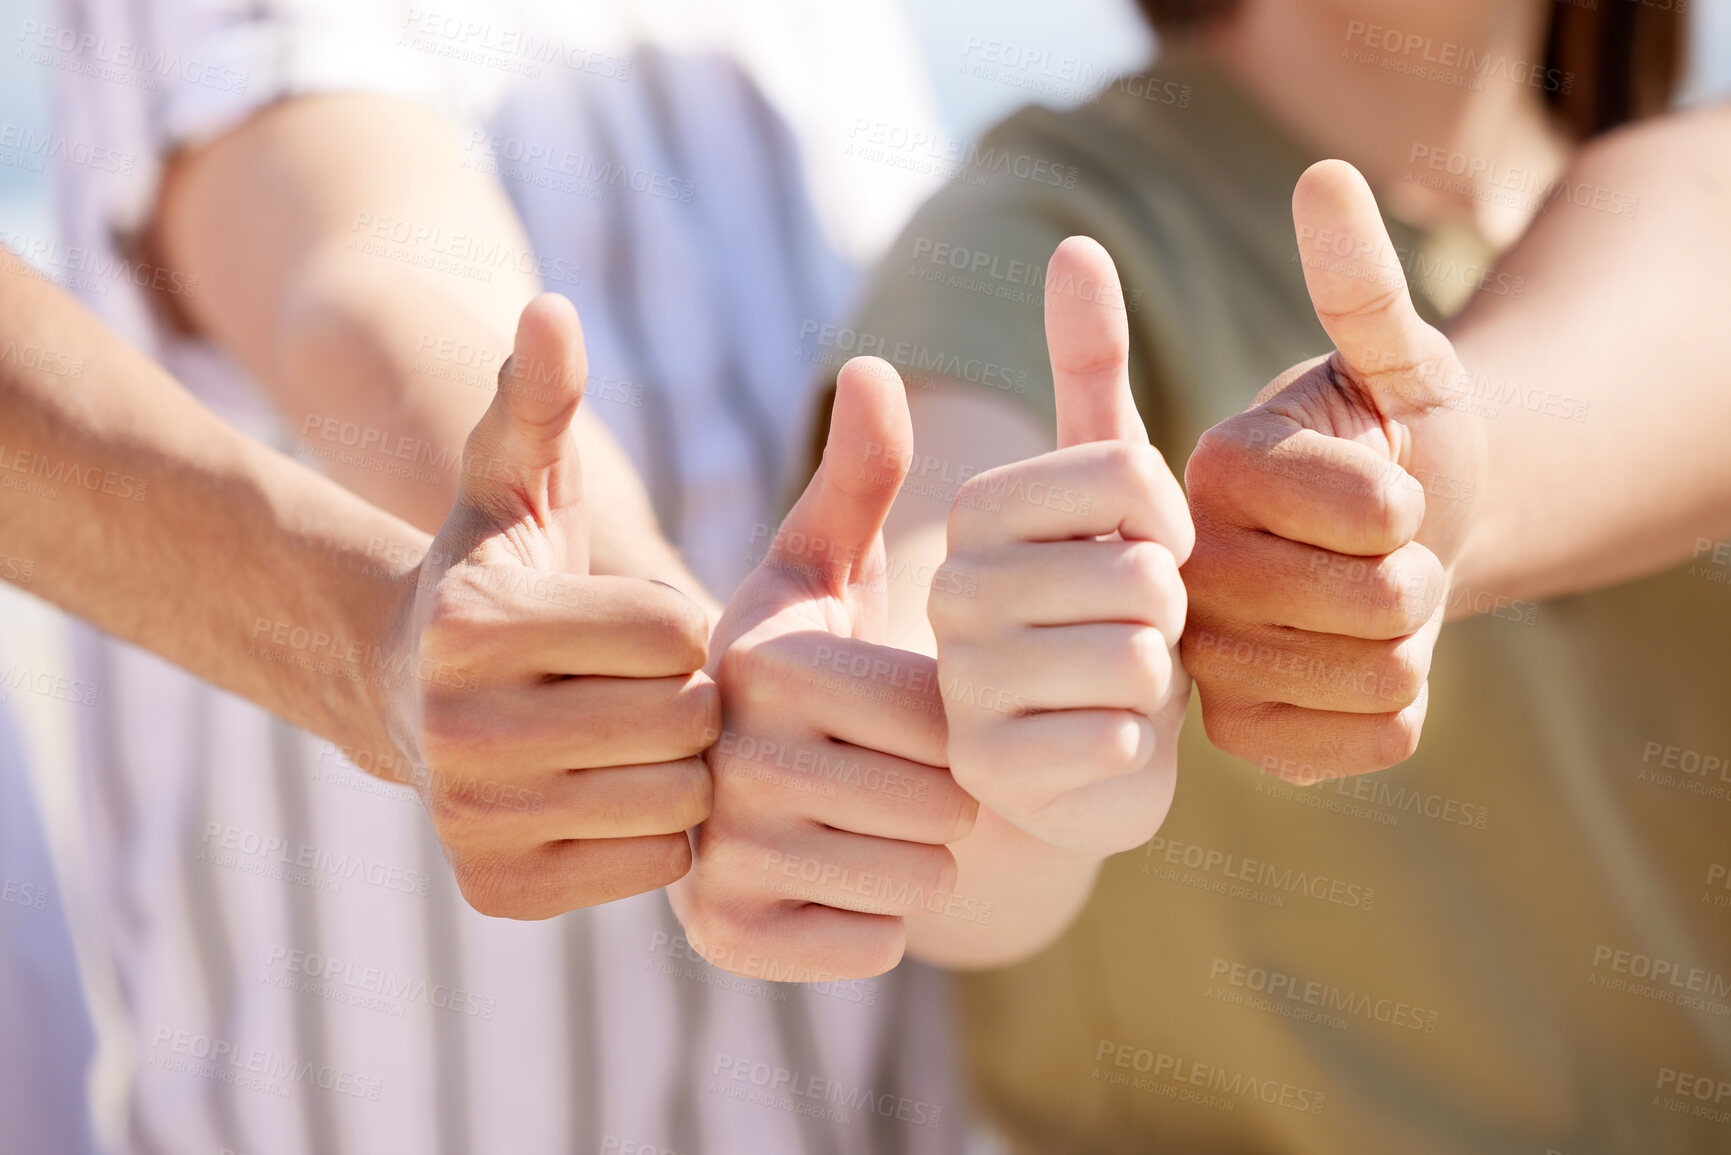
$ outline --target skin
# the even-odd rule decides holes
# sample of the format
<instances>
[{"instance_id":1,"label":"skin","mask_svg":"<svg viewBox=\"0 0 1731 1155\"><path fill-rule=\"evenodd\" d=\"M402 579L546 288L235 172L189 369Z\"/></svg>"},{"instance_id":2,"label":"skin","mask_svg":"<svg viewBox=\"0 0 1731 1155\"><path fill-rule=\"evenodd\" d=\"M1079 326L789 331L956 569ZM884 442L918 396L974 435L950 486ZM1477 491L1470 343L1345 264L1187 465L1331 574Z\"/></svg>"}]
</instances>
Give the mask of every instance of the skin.
<instances>
[{"instance_id":1,"label":"skin","mask_svg":"<svg viewBox=\"0 0 1731 1155\"><path fill-rule=\"evenodd\" d=\"M1568 592L1665 568L1731 526L1731 470L1711 431L1725 428L1731 397L1723 387L1726 287L1702 252L1731 253L1731 124L1722 110L1645 126L1592 145L1572 160L1529 85L1437 86L1337 60L1348 20L1357 19L1535 60L1536 6L1336 4L1251 0L1203 48L1289 130L1411 194L1399 207L1412 220L1470 222L1495 241L1528 232L1497 269L1527 278L1523 297L1480 295L1442 335L1412 316L1405 289L1387 276L1386 237L1359 175L1334 165L1309 174L1294 203L1300 227L1345 229L1373 282L1306 264L1307 282L1341 351L1283 373L1239 426L1210 434L1188 480L1198 539L1183 573L1189 601L1184 645L1211 738L1299 779L1387 766L1408 754L1421 733L1429 656L1445 616L1480 612L1498 596L1524 598ZM1024 863L1038 863L1028 918L985 927L921 918L908 920L909 952L961 967L1007 961L1050 940L1086 898L1099 859L1030 835L984 798L973 833L953 845L960 892L985 894ZM1019 405L959 383L911 392L915 455L977 473L1050 452L1052 435ZM1530 210L1511 220L1473 183L1442 194L1404 183L1414 141L1544 173L1642 198L1634 221L1559 201L1534 225ZM1512 410L1485 430L1434 403L1457 388L1459 369L1581 400L1595 416L1585 427ZM945 497L909 489L893 506L884 529L891 567L904 572L944 564L955 524ZM1365 664L1374 676L1369 696L1326 678L1285 677L1282 663L1219 661L1219 637L1246 631L1300 637L1333 666ZM890 583L893 644L941 655L951 626L934 589ZM1003 682L1038 676L1029 652L1006 630L971 657ZM1012 781L1040 775L1041 762L1006 742L989 773ZM1317 560L1363 564L1370 585L1309 577ZM981 586L1018 580L1007 555L971 574ZM1423 500L1430 485L1476 486L1472 502ZM1043 580L1100 589L1078 566L1062 566ZM1254 447L1229 461L1209 460L1219 445ZM1382 297L1352 300L1352 285L1381 284ZM1077 648L1076 668L1113 657ZM1615 342L1579 342L1580 332L1619 334ZM1583 492L1630 496L1583 503Z\"/></svg>"},{"instance_id":2,"label":"skin","mask_svg":"<svg viewBox=\"0 0 1731 1155\"><path fill-rule=\"evenodd\" d=\"M1355 239L1351 261L1305 259L1307 285L1337 352L1277 378L1252 409L1206 433L1186 471L1199 546L1185 574L1194 607L1182 653L1199 687L1210 740L1300 782L1385 768L1407 758L1421 737L1431 651L1443 618L1481 612L1488 605L1572 593L1663 570L1726 538L1731 524L1731 475L1714 435L1731 416L1719 317L1731 301L1701 253L1731 253L1730 115L1721 110L1622 134L1593 149L1577 168L1588 187L1635 188L1655 212L1612 222L1589 207L1548 214L1501 266L1530 279L1522 299L1478 303L1458 321L1453 342L1418 318L1403 284L1374 279L1393 257L1368 187L1348 165L1326 161L1306 173L1294 195L1295 219ZM1488 423L1458 403L1475 379L1511 382L1587 405L1588 421L1579 424L1512 405ZM1359 674L1360 689L1343 691L1290 671L1319 669ZM1614 349L1577 338L1614 324ZM1561 335L1535 347L1533 332Z\"/></svg>"},{"instance_id":3,"label":"skin","mask_svg":"<svg viewBox=\"0 0 1731 1155\"><path fill-rule=\"evenodd\" d=\"M713 671L724 697L723 735L708 755L716 786L716 810L699 832L696 869L669 892L693 946L716 965L740 974L800 981L863 977L894 967L904 951L904 917L928 903L948 906L957 871L947 846L971 830L977 806L947 771L945 718L932 659L882 646L885 616L882 520L905 475L908 422L900 381L886 362L855 358L839 375L834 422L820 469L780 528L764 562L743 582L717 627Z\"/></svg>"},{"instance_id":4,"label":"skin","mask_svg":"<svg viewBox=\"0 0 1731 1155\"><path fill-rule=\"evenodd\" d=\"M1116 272L1098 244L1078 237L1053 256L1046 318L1057 378L1062 446L1055 452L970 479L947 522L951 554L931 584L939 643L934 657L883 645L899 581L887 580L881 531L915 452L905 388L889 364L867 358L844 366L822 467L779 531L772 553L735 596L717 630L712 668L724 698L724 738L708 755L716 785L715 811L699 832L697 867L670 892L693 945L714 964L752 977L859 978L888 970L905 952L945 965L980 966L1024 956L1063 929L1085 896L1101 858L1150 838L1172 802L1175 742L1190 686L1174 655L1186 608L1178 570L1191 549L1191 523L1175 478L1149 442L1129 394L1127 320ZM823 756L848 758L880 769L884 789L826 796L798 771ZM1098 286L1086 296L1059 286Z\"/></svg>"},{"instance_id":5,"label":"skin","mask_svg":"<svg viewBox=\"0 0 1731 1155\"><path fill-rule=\"evenodd\" d=\"M699 754L719 729L719 696L699 670L707 655L707 619L701 607L668 586L643 579L589 574L582 463L573 429L586 369L574 309L560 296L541 296L525 308L501 386L467 442L454 507L430 544L425 534L229 427L63 293L9 258L0 270L0 316L17 344L78 353L78 378L69 383L61 362L0 361L0 398L11 470L42 468L62 480L45 493L12 488L0 495L0 530L11 549L34 560L31 591L333 741L376 774L417 786L466 898L484 913L534 919L664 885L690 866L685 829L708 814L711 784ZM137 501L106 492L105 478L121 478ZM526 807L486 805L481 797L530 800Z\"/></svg>"},{"instance_id":6,"label":"skin","mask_svg":"<svg viewBox=\"0 0 1731 1155\"><path fill-rule=\"evenodd\" d=\"M518 315L541 288L528 239L498 181L465 168L465 136L455 125L412 103L366 93L299 97L273 104L207 144L171 158L150 230L162 263L198 279L199 293L173 302L182 322L229 353L262 386L285 421L316 452L333 448L322 432L332 422L380 432L384 444L417 446L417 472L436 475L430 483L378 466L392 461L328 459L329 475L366 499L430 532L442 523L458 491L461 446L491 401L493 379L510 349ZM574 424L587 469L593 562L598 572L657 578L695 597L713 616L720 611L661 535L644 488L623 451L595 415L580 410ZM481 265L486 277L456 275L378 254L426 252L426 247L380 240L400 224L464 251L510 255ZM454 349L473 351L472 364L451 359Z\"/></svg>"},{"instance_id":7,"label":"skin","mask_svg":"<svg viewBox=\"0 0 1731 1155\"><path fill-rule=\"evenodd\" d=\"M398 748L435 768L424 785L428 811L469 901L484 913L536 918L662 885L683 873L691 855L683 831L707 813L710 789L699 753L716 728L715 689L703 673L706 629L720 611L661 535L644 488L623 451L594 416L575 405L586 373L576 315L556 298L534 299L540 285L528 240L498 182L465 168L465 138L454 125L411 103L361 93L289 99L267 108L217 139L171 160L150 233L164 263L199 279L201 292L176 303L183 323L227 351L262 385L283 417L315 453L335 448L329 430L359 426L386 446L414 446L416 471L377 467L397 463L363 447L357 460L326 457L333 478L407 522L440 534L429 557L429 605L414 620L426 657L483 670L489 683L510 669L511 695L447 695L436 705L395 704L420 720L363 750ZM543 422L559 453L523 487L492 466L501 399L492 392L520 313L512 402L523 422ZM471 250L520 256L486 263L486 277L458 275L382 256L375 249L405 250L391 221ZM491 579L500 563L584 578L580 587L557 581L559 629L547 629L555 605L479 590L469 605L452 593ZM486 807L473 796L476 774L546 797L542 807ZM489 516L454 522L453 502L484 505ZM473 365L451 360L447 349L474 350ZM390 757L357 759L362 766L389 765Z\"/></svg>"}]
</instances>

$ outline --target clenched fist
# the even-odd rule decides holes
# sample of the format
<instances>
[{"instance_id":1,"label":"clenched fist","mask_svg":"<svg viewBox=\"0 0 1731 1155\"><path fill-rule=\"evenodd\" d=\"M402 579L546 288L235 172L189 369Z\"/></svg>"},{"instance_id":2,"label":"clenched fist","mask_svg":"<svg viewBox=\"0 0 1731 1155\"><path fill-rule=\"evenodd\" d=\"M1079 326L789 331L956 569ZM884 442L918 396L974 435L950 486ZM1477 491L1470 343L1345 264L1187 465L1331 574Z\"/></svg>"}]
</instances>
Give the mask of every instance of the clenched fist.
<instances>
[{"instance_id":1,"label":"clenched fist","mask_svg":"<svg viewBox=\"0 0 1731 1155\"><path fill-rule=\"evenodd\" d=\"M947 557L928 604L949 721L949 759L955 778L983 805L1028 835L1065 849L1100 857L1139 845L1155 833L1170 807L1175 784L1175 748L1189 696L1189 681L1175 654L1187 610L1179 568L1191 554L1193 532L1183 495L1163 458L1150 442L1130 391L1128 319L1116 269L1103 247L1086 237L1063 241L1051 260L1046 281L1045 324L1055 384L1057 450L979 474L963 485L947 524Z\"/></svg>"},{"instance_id":2,"label":"clenched fist","mask_svg":"<svg viewBox=\"0 0 1731 1155\"><path fill-rule=\"evenodd\" d=\"M417 767L416 784L465 898L481 913L533 920L663 886L685 874L691 861L686 830L707 816L713 792L701 753L720 729L718 690L703 673L709 624L701 607L669 586L643 579L589 575L581 470L571 426L583 394L587 363L575 311L564 298L547 293L526 307L494 401L465 444L460 495L420 568L417 588L398 637L403 675L391 691L393 737Z\"/></svg>"},{"instance_id":3,"label":"clenched fist","mask_svg":"<svg viewBox=\"0 0 1731 1155\"><path fill-rule=\"evenodd\" d=\"M1340 161L1324 161L1305 172L1294 193L1293 209L1305 278L1314 309L1337 351L1283 373L1258 396L1255 407L1207 431L1190 459L1185 478L1198 541L1184 574L1191 604L1181 654L1198 687L1207 734L1216 745L1295 781L1385 769L1413 753L1424 721L1429 664L1447 606L1452 569L1472 526L1472 503L1486 473L1486 439L1481 423L1458 406L1470 379L1445 336L1419 318L1370 189L1355 169Z\"/></svg>"},{"instance_id":4,"label":"clenched fist","mask_svg":"<svg viewBox=\"0 0 1731 1155\"><path fill-rule=\"evenodd\" d=\"M694 948L716 966L744 975L782 981L849 979L879 974L898 963L905 945L904 916L955 907L956 864L946 845L969 833L978 805L954 781L946 767L944 709L933 659L880 644L886 629L887 597L882 525L908 468L912 434L903 385L890 365L859 357L842 368L823 462L757 569L740 586L717 627L712 667L723 694L723 734L708 754L715 782L715 810L697 833L697 864L669 895Z\"/></svg>"}]
</instances>

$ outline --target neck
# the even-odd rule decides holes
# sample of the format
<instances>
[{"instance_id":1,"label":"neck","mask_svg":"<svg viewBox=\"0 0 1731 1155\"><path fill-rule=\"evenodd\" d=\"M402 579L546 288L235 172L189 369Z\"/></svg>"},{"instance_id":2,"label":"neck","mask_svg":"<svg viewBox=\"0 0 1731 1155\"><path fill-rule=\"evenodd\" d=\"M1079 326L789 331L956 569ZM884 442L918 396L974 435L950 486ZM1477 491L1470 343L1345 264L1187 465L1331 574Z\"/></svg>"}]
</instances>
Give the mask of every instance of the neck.
<instances>
[{"instance_id":1,"label":"neck","mask_svg":"<svg viewBox=\"0 0 1731 1155\"><path fill-rule=\"evenodd\" d=\"M1542 206L1545 190L1566 164L1569 144L1544 107L1545 75L1542 45L1549 6L1535 2L1413 6L1398 17L1400 28L1357 17L1328 0L1245 0L1242 10L1204 40L1200 48L1292 135L1325 155L1346 159L1360 169L1392 212L1418 225L1464 224L1498 248L1516 238Z\"/></svg>"}]
</instances>

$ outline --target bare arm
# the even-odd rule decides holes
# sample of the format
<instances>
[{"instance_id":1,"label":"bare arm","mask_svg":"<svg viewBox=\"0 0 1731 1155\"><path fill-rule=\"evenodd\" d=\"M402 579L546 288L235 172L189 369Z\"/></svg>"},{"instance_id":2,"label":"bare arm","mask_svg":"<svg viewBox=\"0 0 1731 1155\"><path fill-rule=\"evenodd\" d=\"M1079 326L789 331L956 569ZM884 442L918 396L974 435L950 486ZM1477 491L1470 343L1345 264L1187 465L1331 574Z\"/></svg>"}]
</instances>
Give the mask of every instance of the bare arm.
<instances>
[{"instance_id":1,"label":"bare arm","mask_svg":"<svg viewBox=\"0 0 1731 1155\"><path fill-rule=\"evenodd\" d=\"M707 816L711 782L700 756L720 726L716 687L697 671L707 656L708 617L698 605L663 583L590 573L582 466L571 424L580 407L586 363L574 309L550 293L524 308L508 370L463 448L454 505L433 539L312 471L240 435L58 290L0 253L0 348L27 353L0 358L0 537L33 562L31 587L59 605L337 743L359 767L418 788L465 897L484 914L536 919L668 884L689 867L687 829ZM545 364L548 373L518 377L515 366Z\"/></svg>"},{"instance_id":2,"label":"bare arm","mask_svg":"<svg viewBox=\"0 0 1731 1155\"><path fill-rule=\"evenodd\" d=\"M279 410L315 452L347 448L333 433L346 424L371 432L393 453L363 447L361 464L330 461L332 477L423 529L436 528L455 499L462 442L492 397L493 379L510 347L516 316L547 279L550 289L566 288L576 269L535 257L512 207L494 179L466 168L461 129L415 104L369 94L293 98L259 113L230 133L177 159L163 184L155 235L165 263L196 276L204 290L185 304L193 325L231 352L270 392ZM592 414L580 411L576 427L588 477L595 572L659 577L711 604L660 534L647 495L622 449ZM380 470L408 458L414 470Z\"/></svg>"},{"instance_id":3,"label":"bare arm","mask_svg":"<svg viewBox=\"0 0 1731 1155\"><path fill-rule=\"evenodd\" d=\"M1527 599L1576 592L1652 572L1695 554L1700 540L1724 539L1731 528L1731 456L1724 451L1724 433L1731 425L1731 211L1731 109L1720 108L1627 129L1587 148L1566 174L1566 191L1497 267L1524 283L1521 297L1481 297L1447 329L1462 362L1487 393L1521 399L1502 403L1487 425L1489 473L1457 575L1462 586ZM1631 217L1605 211L1634 199Z\"/></svg>"},{"instance_id":4,"label":"bare arm","mask_svg":"<svg viewBox=\"0 0 1731 1155\"><path fill-rule=\"evenodd\" d=\"M1299 780L1379 769L1404 760L1418 744L1427 705L1425 680L1441 621L1521 599L1567 594L1654 572L1718 545L1731 523L1731 467L1719 442L1731 416L1725 263L1731 255L1731 112L1716 110L1631 128L1585 150L1563 177L1562 193L1498 268L1523 293L1479 299L1446 336L1420 320L1367 185L1340 161L1317 164L1300 181L1293 204L1311 298L1337 352L1277 377L1252 408L1205 433L1188 465L1189 498L1201 536L1186 577L1192 603L1183 656L1201 691L1204 720L1214 744ZM1326 235L1352 242L1350 260L1333 258L1314 241ZM1355 683L1324 684L1309 669L1365 671ZM1239 653L1270 654L1269 669L1237 659ZM1303 652L1312 667L1285 659Z\"/></svg>"},{"instance_id":5,"label":"bare arm","mask_svg":"<svg viewBox=\"0 0 1731 1155\"><path fill-rule=\"evenodd\" d=\"M381 654L403 623L429 536L285 457L256 444L206 410L155 364L88 315L75 301L6 255L0 255L0 314L7 329L0 342L55 351L47 366L25 367L16 356L0 361L5 491L0 491L0 538L36 564L30 589L110 632L144 647L346 748L376 755L393 752L377 680L336 678L327 671L333 653ZM312 663L270 661L279 627L307 640L301 651Z\"/></svg>"}]
</instances>

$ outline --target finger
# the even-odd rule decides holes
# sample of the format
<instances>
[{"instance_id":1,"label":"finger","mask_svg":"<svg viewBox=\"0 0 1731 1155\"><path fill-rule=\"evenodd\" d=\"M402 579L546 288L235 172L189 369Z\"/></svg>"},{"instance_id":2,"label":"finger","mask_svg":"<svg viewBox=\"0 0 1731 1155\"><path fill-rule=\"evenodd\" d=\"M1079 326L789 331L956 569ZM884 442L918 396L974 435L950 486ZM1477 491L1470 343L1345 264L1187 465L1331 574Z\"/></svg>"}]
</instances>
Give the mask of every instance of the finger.
<instances>
[{"instance_id":1,"label":"finger","mask_svg":"<svg viewBox=\"0 0 1731 1155\"><path fill-rule=\"evenodd\" d=\"M426 808L443 844L469 853L523 851L558 840L628 838L682 832L705 820L714 799L709 768L701 757L663 763L566 771L532 777L521 784L503 785L460 775L443 775L433 785Z\"/></svg>"},{"instance_id":2,"label":"finger","mask_svg":"<svg viewBox=\"0 0 1731 1155\"><path fill-rule=\"evenodd\" d=\"M1425 547L1413 541L1382 557L1356 557L1315 548L1263 532L1224 526L1199 535L1197 547L1183 573L1189 599L1208 614L1293 629L1371 639L1395 639L1416 632L1431 618L1443 596L1445 577L1440 561Z\"/></svg>"},{"instance_id":3,"label":"finger","mask_svg":"<svg viewBox=\"0 0 1731 1155\"><path fill-rule=\"evenodd\" d=\"M1060 243L1049 264L1045 286L1045 329L1054 379L1058 448L1095 441L1123 440L1142 445L1149 444L1146 428L1136 408L1129 377L1129 334L1125 301L1117 270L1107 251L1093 238L1074 235Z\"/></svg>"},{"instance_id":4,"label":"finger","mask_svg":"<svg viewBox=\"0 0 1731 1155\"><path fill-rule=\"evenodd\" d=\"M1135 623L1097 622L1065 626L1018 628L985 644L958 641L946 648L944 697L951 710L982 709L1013 715L1088 707L1129 710L1151 715L1164 704L1174 681L1170 643L1157 629Z\"/></svg>"},{"instance_id":5,"label":"finger","mask_svg":"<svg viewBox=\"0 0 1731 1155\"><path fill-rule=\"evenodd\" d=\"M1108 855L1130 850L1147 842L1158 831L1170 809L1176 786L1176 760L1170 754L1154 757L1147 766L1127 774L1116 776L1061 794L1021 822L1022 827L1052 845L1094 855Z\"/></svg>"},{"instance_id":6,"label":"finger","mask_svg":"<svg viewBox=\"0 0 1731 1155\"><path fill-rule=\"evenodd\" d=\"M520 317L512 354L501 368L496 396L466 443L459 502L483 512L501 527L529 518L549 529L582 505L582 474L571 423L582 399L587 371L585 347L575 308L564 296L547 292L531 301ZM580 533L571 533L560 561L566 572L587 572L587 544Z\"/></svg>"},{"instance_id":7,"label":"finger","mask_svg":"<svg viewBox=\"0 0 1731 1155\"><path fill-rule=\"evenodd\" d=\"M821 464L797 503L784 520L764 564L819 576L832 588L839 589L855 579L877 541L885 518L909 467L912 444L912 427L902 381L889 363L870 357L855 357L838 374L832 418Z\"/></svg>"},{"instance_id":8,"label":"finger","mask_svg":"<svg viewBox=\"0 0 1731 1155\"><path fill-rule=\"evenodd\" d=\"M534 921L658 889L682 878L691 866L690 842L684 833L634 838L562 841L545 844L523 853L452 855L452 869L464 898L482 915Z\"/></svg>"},{"instance_id":9,"label":"finger","mask_svg":"<svg viewBox=\"0 0 1731 1155\"><path fill-rule=\"evenodd\" d=\"M951 557L945 569L957 579L950 586L973 590L972 596L933 601L933 614L971 615L984 627L995 621L1039 627L1110 621L1145 624L1160 630L1170 641L1182 633L1186 604L1185 585L1171 551L1153 541L1067 541L1034 543L1011 542L978 559Z\"/></svg>"},{"instance_id":10,"label":"finger","mask_svg":"<svg viewBox=\"0 0 1731 1155\"><path fill-rule=\"evenodd\" d=\"M519 781L540 771L633 765L675 761L699 754L720 732L720 701L715 685L702 672L683 677L653 678L577 677L529 687L506 687L487 694L451 689L439 693L424 718L423 755L430 764L507 781Z\"/></svg>"},{"instance_id":11,"label":"finger","mask_svg":"<svg viewBox=\"0 0 1731 1155\"><path fill-rule=\"evenodd\" d=\"M1447 340L1419 316L1408 290L1405 273L1368 185L1356 169L1341 160L1325 160L1312 165L1299 179L1293 195L1293 215L1306 283L1316 315L1345 363L1372 392L1386 416L1433 408L1448 395L1456 362Z\"/></svg>"},{"instance_id":12,"label":"finger","mask_svg":"<svg viewBox=\"0 0 1731 1155\"><path fill-rule=\"evenodd\" d=\"M948 771L812 734L797 742L727 733L705 754L715 774L717 794L740 813L796 805L804 818L839 830L913 842L945 844L961 839L973 825L978 803L957 785Z\"/></svg>"},{"instance_id":13,"label":"finger","mask_svg":"<svg viewBox=\"0 0 1731 1155\"><path fill-rule=\"evenodd\" d=\"M841 910L901 916L926 910L935 896L951 894L956 877L956 861L947 848L812 826L780 838L774 849L757 849L749 844L734 844L726 857L744 856L733 879L749 880L736 895L742 901L815 903Z\"/></svg>"},{"instance_id":14,"label":"finger","mask_svg":"<svg viewBox=\"0 0 1731 1155\"><path fill-rule=\"evenodd\" d=\"M925 765L947 766L945 712L938 686L937 663L928 656L816 631L804 631L729 650L722 680L739 688L744 710L776 716L798 716L804 726L837 740Z\"/></svg>"},{"instance_id":15,"label":"finger","mask_svg":"<svg viewBox=\"0 0 1731 1155\"><path fill-rule=\"evenodd\" d=\"M651 678L687 675L701 668L707 659L709 624L703 609L682 593L662 583L637 578L551 573L512 563L479 566L463 564L449 570L440 591L440 608L422 631L422 655L459 669L515 670L532 677L553 674Z\"/></svg>"},{"instance_id":16,"label":"finger","mask_svg":"<svg viewBox=\"0 0 1731 1155\"><path fill-rule=\"evenodd\" d=\"M707 910L686 924L691 947L713 965L742 976L786 982L824 982L868 978L890 971L901 959L905 948L905 930L902 918L838 910L825 905L777 905L733 916L723 926L723 916Z\"/></svg>"},{"instance_id":17,"label":"finger","mask_svg":"<svg viewBox=\"0 0 1731 1155\"><path fill-rule=\"evenodd\" d=\"M1005 720L1001 724L981 726L956 725L952 735L953 754L959 765L982 768L986 780L968 779L964 784L1000 813L1032 814L1059 795L1144 768L1155 751L1156 735L1148 717L1124 709L1065 709Z\"/></svg>"},{"instance_id":18,"label":"finger","mask_svg":"<svg viewBox=\"0 0 1731 1155\"><path fill-rule=\"evenodd\" d=\"M1366 444L1297 427L1290 420L1264 410L1253 410L1215 426L1202 436L1185 469L1196 521L1255 529L1334 552L1362 556L1388 554L1415 538L1426 512L1425 488L1412 476Z\"/></svg>"},{"instance_id":19,"label":"finger","mask_svg":"<svg viewBox=\"0 0 1731 1155\"><path fill-rule=\"evenodd\" d=\"M1370 714L1391 713L1407 707L1422 694L1437 631L1429 626L1402 639L1378 641L1301 631L1233 626L1217 630L1207 619L1197 619L1181 643L1183 663L1207 697L1211 694L1222 704L1233 701L1287 704L1317 711Z\"/></svg>"},{"instance_id":20,"label":"finger","mask_svg":"<svg viewBox=\"0 0 1731 1155\"><path fill-rule=\"evenodd\" d=\"M1423 694L1404 710L1381 714L1336 713L1306 709L1288 704L1213 705L1204 691L1202 709L1206 735L1217 748L1259 764L1271 772L1297 782L1311 782L1331 777L1348 776L1384 770L1408 759L1417 748L1429 696Z\"/></svg>"},{"instance_id":21,"label":"finger","mask_svg":"<svg viewBox=\"0 0 1731 1155\"><path fill-rule=\"evenodd\" d=\"M1183 493L1158 451L1147 445L1113 441L1077 445L981 473L966 482L949 518L948 538L951 554L980 550L1005 541L1064 541L1118 533L1126 539L1159 541L1182 563L1189 555L1195 534Z\"/></svg>"}]
</instances>

